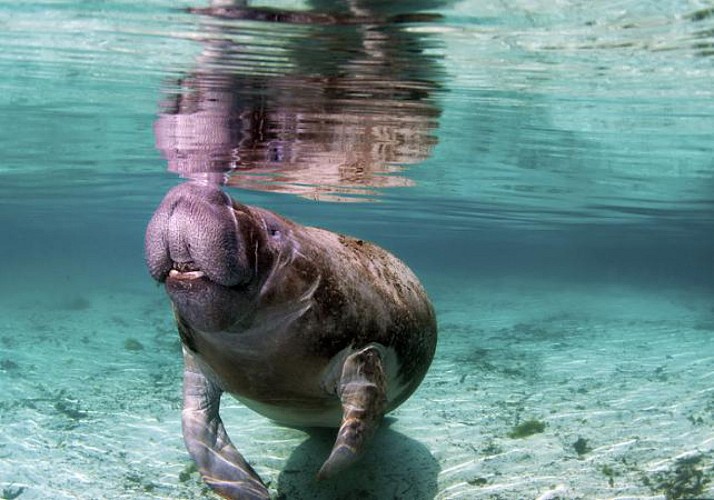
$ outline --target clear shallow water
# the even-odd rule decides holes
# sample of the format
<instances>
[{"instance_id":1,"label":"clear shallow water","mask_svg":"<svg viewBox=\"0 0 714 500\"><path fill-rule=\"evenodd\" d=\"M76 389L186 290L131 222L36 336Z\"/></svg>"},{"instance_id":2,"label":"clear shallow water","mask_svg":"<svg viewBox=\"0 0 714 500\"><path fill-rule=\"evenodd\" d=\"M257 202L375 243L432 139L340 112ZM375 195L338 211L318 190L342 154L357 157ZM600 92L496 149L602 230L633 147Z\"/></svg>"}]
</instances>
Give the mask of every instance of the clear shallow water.
<instances>
[{"instance_id":1,"label":"clear shallow water","mask_svg":"<svg viewBox=\"0 0 714 500\"><path fill-rule=\"evenodd\" d=\"M312 479L330 439L276 426L226 399L228 430L275 494L291 498L554 498L663 498L681 483L713 496L714 285L714 189L713 6L708 2L522 2L414 3L393 11L369 4L354 16L334 6L285 3L269 23L262 11L236 11L228 18L185 10L194 4L121 2L17 4L0 6L0 219L3 223L0 340L0 484L6 497L21 490L21 498L197 498L205 495L180 441L180 354L166 299L145 272L141 247L145 225L164 192L182 176L228 177L231 195L300 221L371 239L400 255L423 279L439 313L441 342L432 371L359 468L340 481L316 485ZM509 438L515 424L531 419L546 423L544 431L526 439ZM311 8L320 15L293 14ZM583 438L582 454L573 445Z\"/></svg>"}]
</instances>

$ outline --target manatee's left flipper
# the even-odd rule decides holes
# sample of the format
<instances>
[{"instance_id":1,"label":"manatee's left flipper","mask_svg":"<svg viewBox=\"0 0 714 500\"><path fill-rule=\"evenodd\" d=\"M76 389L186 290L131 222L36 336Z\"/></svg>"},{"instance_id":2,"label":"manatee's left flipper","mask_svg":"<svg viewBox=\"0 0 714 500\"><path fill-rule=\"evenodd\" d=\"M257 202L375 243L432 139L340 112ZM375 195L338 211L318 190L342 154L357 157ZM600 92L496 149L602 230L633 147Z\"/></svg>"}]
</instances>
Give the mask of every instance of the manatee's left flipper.
<instances>
[{"instance_id":1,"label":"manatee's left flipper","mask_svg":"<svg viewBox=\"0 0 714 500\"><path fill-rule=\"evenodd\" d=\"M219 414L220 398L223 391L203 373L189 350L184 347L184 360L185 364L183 396L182 425L185 444L204 480L212 489L225 498L233 500L265 500L270 498L267 488L253 469L236 449L229 439Z\"/></svg>"},{"instance_id":2,"label":"manatee's left flipper","mask_svg":"<svg viewBox=\"0 0 714 500\"><path fill-rule=\"evenodd\" d=\"M365 449L365 445L375 432L383 416L386 404L386 379L383 364L383 346L376 344L371 344L366 347L349 355L344 361L341 376L337 386L337 393L341 400L343 409L343 417L336 441L330 455L321 468L318 474L318 479L325 479L348 467L360 458Z\"/></svg>"}]
</instances>

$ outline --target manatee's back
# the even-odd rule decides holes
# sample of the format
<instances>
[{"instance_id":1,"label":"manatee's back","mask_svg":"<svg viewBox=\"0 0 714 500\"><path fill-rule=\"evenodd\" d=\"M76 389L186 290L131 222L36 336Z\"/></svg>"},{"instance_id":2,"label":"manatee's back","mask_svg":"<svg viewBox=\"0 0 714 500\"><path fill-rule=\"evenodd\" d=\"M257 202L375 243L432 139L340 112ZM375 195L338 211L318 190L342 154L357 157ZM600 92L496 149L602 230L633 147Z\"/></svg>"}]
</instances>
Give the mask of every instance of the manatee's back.
<instances>
[{"instance_id":1,"label":"manatee's back","mask_svg":"<svg viewBox=\"0 0 714 500\"><path fill-rule=\"evenodd\" d=\"M307 273L321 273L319 284L313 293L313 309L305 316L315 318L318 328L310 329L317 349L321 349L328 357L347 347L355 349L377 342L387 348L388 371L392 372L389 394L389 409L393 409L407 399L422 381L433 358L437 337L436 317L431 302L418 279L406 265L387 251L369 242L316 228L306 228L300 250L308 264Z\"/></svg>"}]
</instances>

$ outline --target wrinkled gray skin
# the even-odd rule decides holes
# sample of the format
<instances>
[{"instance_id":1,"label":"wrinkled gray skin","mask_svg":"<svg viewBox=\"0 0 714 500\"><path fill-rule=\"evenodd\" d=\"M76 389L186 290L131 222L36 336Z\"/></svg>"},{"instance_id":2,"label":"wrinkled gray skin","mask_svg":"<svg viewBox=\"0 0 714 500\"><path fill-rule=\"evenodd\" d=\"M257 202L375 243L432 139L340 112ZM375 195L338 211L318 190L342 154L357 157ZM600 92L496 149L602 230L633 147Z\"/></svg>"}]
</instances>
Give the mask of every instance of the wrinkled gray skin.
<instances>
[{"instance_id":1,"label":"wrinkled gray skin","mask_svg":"<svg viewBox=\"0 0 714 500\"><path fill-rule=\"evenodd\" d=\"M171 189L157 209L146 230L146 259L152 277L164 284L172 303L183 347L185 366L182 423L185 442L205 481L224 498L269 499L267 487L230 442L219 415L220 394L227 391L249 407L281 424L296 426L339 426L335 447L317 475L322 478L331 476L356 461L385 413L399 405L418 387L432 360L436 342L436 324L433 309L421 285L411 271L391 254L368 242L293 223L269 211L237 203L215 186L190 182Z\"/></svg>"}]
</instances>

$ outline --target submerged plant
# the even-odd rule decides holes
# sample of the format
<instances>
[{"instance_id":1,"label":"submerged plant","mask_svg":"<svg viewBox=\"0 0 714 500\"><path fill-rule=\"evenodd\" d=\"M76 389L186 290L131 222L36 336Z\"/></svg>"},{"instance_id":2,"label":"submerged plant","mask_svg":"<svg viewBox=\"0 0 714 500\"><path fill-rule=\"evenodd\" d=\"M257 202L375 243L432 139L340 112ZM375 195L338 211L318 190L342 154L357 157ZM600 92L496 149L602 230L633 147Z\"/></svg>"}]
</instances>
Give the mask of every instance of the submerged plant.
<instances>
[{"instance_id":1,"label":"submerged plant","mask_svg":"<svg viewBox=\"0 0 714 500\"><path fill-rule=\"evenodd\" d=\"M133 338L130 338L125 340L124 344L124 348L128 351L140 351L144 349L144 348L143 344L139 341Z\"/></svg>"},{"instance_id":2,"label":"submerged plant","mask_svg":"<svg viewBox=\"0 0 714 500\"><path fill-rule=\"evenodd\" d=\"M13 361L9 359L3 359L0 363L0 369L7 371L17 370L19 369L19 365Z\"/></svg>"},{"instance_id":3,"label":"submerged plant","mask_svg":"<svg viewBox=\"0 0 714 500\"><path fill-rule=\"evenodd\" d=\"M618 475L620 475L612 467L606 464L602 465L600 469L603 474L608 478L608 483L610 487L614 487L614 478Z\"/></svg>"},{"instance_id":4,"label":"submerged plant","mask_svg":"<svg viewBox=\"0 0 714 500\"><path fill-rule=\"evenodd\" d=\"M55 395L54 409L61 414L73 421L77 421L88 417L89 415L87 412L80 409L79 401L67 395L65 390L61 390Z\"/></svg>"},{"instance_id":5,"label":"submerged plant","mask_svg":"<svg viewBox=\"0 0 714 500\"><path fill-rule=\"evenodd\" d=\"M18 497L25 491L25 487L20 487L14 488L10 487L3 488L2 493L2 500L12 500Z\"/></svg>"},{"instance_id":6,"label":"submerged plant","mask_svg":"<svg viewBox=\"0 0 714 500\"><path fill-rule=\"evenodd\" d=\"M711 482L711 478L707 476L701 468L701 463L704 457L703 455L692 455L694 456L684 457L677 460L674 465L674 469L659 473L654 478L654 484L653 491L664 493L666 500L673 500L688 499L700 496L703 492L707 484Z\"/></svg>"},{"instance_id":7,"label":"submerged plant","mask_svg":"<svg viewBox=\"0 0 714 500\"><path fill-rule=\"evenodd\" d=\"M589 452L593 449L588 445L588 441L580 436L573 444L573 447L578 455L580 457Z\"/></svg>"},{"instance_id":8,"label":"submerged plant","mask_svg":"<svg viewBox=\"0 0 714 500\"><path fill-rule=\"evenodd\" d=\"M192 474L197 473L198 469L194 462L190 462L179 474L179 482L185 482L190 479Z\"/></svg>"},{"instance_id":9,"label":"submerged plant","mask_svg":"<svg viewBox=\"0 0 714 500\"><path fill-rule=\"evenodd\" d=\"M528 437L538 433L542 433L545 429L546 425L544 422L537 420L527 420L515 426L511 432L507 435L511 438L518 439Z\"/></svg>"}]
</instances>

